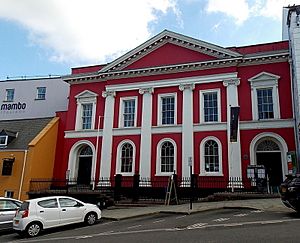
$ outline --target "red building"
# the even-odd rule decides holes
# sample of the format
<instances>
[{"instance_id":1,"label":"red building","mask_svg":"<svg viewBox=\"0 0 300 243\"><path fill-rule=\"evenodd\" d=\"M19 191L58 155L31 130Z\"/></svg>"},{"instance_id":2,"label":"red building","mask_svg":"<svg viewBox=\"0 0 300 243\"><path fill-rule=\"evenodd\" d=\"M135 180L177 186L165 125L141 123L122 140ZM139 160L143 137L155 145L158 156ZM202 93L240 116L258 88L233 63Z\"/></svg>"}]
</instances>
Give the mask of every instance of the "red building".
<instances>
[{"instance_id":1,"label":"red building","mask_svg":"<svg viewBox=\"0 0 300 243\"><path fill-rule=\"evenodd\" d=\"M240 47L225 48L165 30L119 58L105 65L73 68L71 75L62 78L70 84L69 106L68 111L58 114L61 118L60 136L57 151L54 178L65 178L66 173L81 183L89 183L100 178L110 178L118 174L125 176L132 176L137 173L142 178L155 178L168 176L175 172L181 178L190 176L190 164L194 173L203 178L228 178L232 177L245 178L247 174L247 165L265 165L270 178L277 178L278 184L288 172L287 161L287 152L295 150L294 122L292 104L288 41Z\"/></svg>"}]
</instances>

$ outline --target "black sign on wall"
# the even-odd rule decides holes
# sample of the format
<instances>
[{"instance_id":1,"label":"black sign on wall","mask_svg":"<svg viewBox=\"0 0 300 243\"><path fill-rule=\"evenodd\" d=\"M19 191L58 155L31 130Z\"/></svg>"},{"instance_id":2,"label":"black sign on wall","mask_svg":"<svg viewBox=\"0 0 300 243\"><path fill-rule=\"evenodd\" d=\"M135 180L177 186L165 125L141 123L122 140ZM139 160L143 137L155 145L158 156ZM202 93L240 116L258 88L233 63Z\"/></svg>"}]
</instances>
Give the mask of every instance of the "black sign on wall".
<instances>
[{"instance_id":1,"label":"black sign on wall","mask_svg":"<svg viewBox=\"0 0 300 243\"><path fill-rule=\"evenodd\" d=\"M238 125L239 115L240 107L230 107L230 142L237 142Z\"/></svg>"}]
</instances>

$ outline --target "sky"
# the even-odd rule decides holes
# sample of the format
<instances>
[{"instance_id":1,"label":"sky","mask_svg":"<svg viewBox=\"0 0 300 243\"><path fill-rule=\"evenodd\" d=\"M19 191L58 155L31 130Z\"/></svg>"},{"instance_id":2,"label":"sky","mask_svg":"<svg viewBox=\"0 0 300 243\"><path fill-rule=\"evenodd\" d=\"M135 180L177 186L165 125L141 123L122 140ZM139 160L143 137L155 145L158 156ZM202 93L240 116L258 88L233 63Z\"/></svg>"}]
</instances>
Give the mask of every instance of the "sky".
<instances>
[{"instance_id":1,"label":"sky","mask_svg":"<svg viewBox=\"0 0 300 243\"><path fill-rule=\"evenodd\" d=\"M26 77L57 75L69 75L72 67L102 64L108 63L136 47L166 29L172 31L224 47L251 45L262 43L282 41L282 10L284 6L300 4L300 0L125 0L0 0L0 80L12 79Z\"/></svg>"}]
</instances>

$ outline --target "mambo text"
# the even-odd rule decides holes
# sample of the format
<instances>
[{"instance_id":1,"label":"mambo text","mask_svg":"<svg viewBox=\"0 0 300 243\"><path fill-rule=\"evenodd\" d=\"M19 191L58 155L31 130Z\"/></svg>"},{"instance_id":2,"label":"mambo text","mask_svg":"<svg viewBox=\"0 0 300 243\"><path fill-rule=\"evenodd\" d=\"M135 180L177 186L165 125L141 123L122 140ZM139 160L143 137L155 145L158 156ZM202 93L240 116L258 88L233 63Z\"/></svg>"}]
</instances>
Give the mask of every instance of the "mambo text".
<instances>
[{"instance_id":1,"label":"mambo text","mask_svg":"<svg viewBox=\"0 0 300 243\"><path fill-rule=\"evenodd\" d=\"M24 110L26 107L26 103L22 103L18 102L19 103L7 104L2 104L1 106L1 110Z\"/></svg>"}]
</instances>

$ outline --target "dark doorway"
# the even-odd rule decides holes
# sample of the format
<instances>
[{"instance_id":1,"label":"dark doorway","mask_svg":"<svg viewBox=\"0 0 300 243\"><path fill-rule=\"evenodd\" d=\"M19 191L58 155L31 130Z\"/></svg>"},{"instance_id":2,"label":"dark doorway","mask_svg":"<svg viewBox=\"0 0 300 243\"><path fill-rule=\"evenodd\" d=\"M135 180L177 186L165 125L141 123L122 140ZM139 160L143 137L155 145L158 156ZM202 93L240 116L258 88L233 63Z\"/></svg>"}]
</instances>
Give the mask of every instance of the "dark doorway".
<instances>
[{"instance_id":1,"label":"dark doorway","mask_svg":"<svg viewBox=\"0 0 300 243\"><path fill-rule=\"evenodd\" d=\"M257 164L260 165L264 165L266 169L266 174L268 175L269 179L269 185L272 187L279 187L282 181L282 167L281 156L281 152L258 152L256 153L257 157Z\"/></svg>"},{"instance_id":2,"label":"dark doorway","mask_svg":"<svg viewBox=\"0 0 300 243\"><path fill-rule=\"evenodd\" d=\"M88 156L90 157L79 157L78 175L77 182L78 184L85 185L89 185L91 181L91 173L92 161L92 157Z\"/></svg>"}]
</instances>

